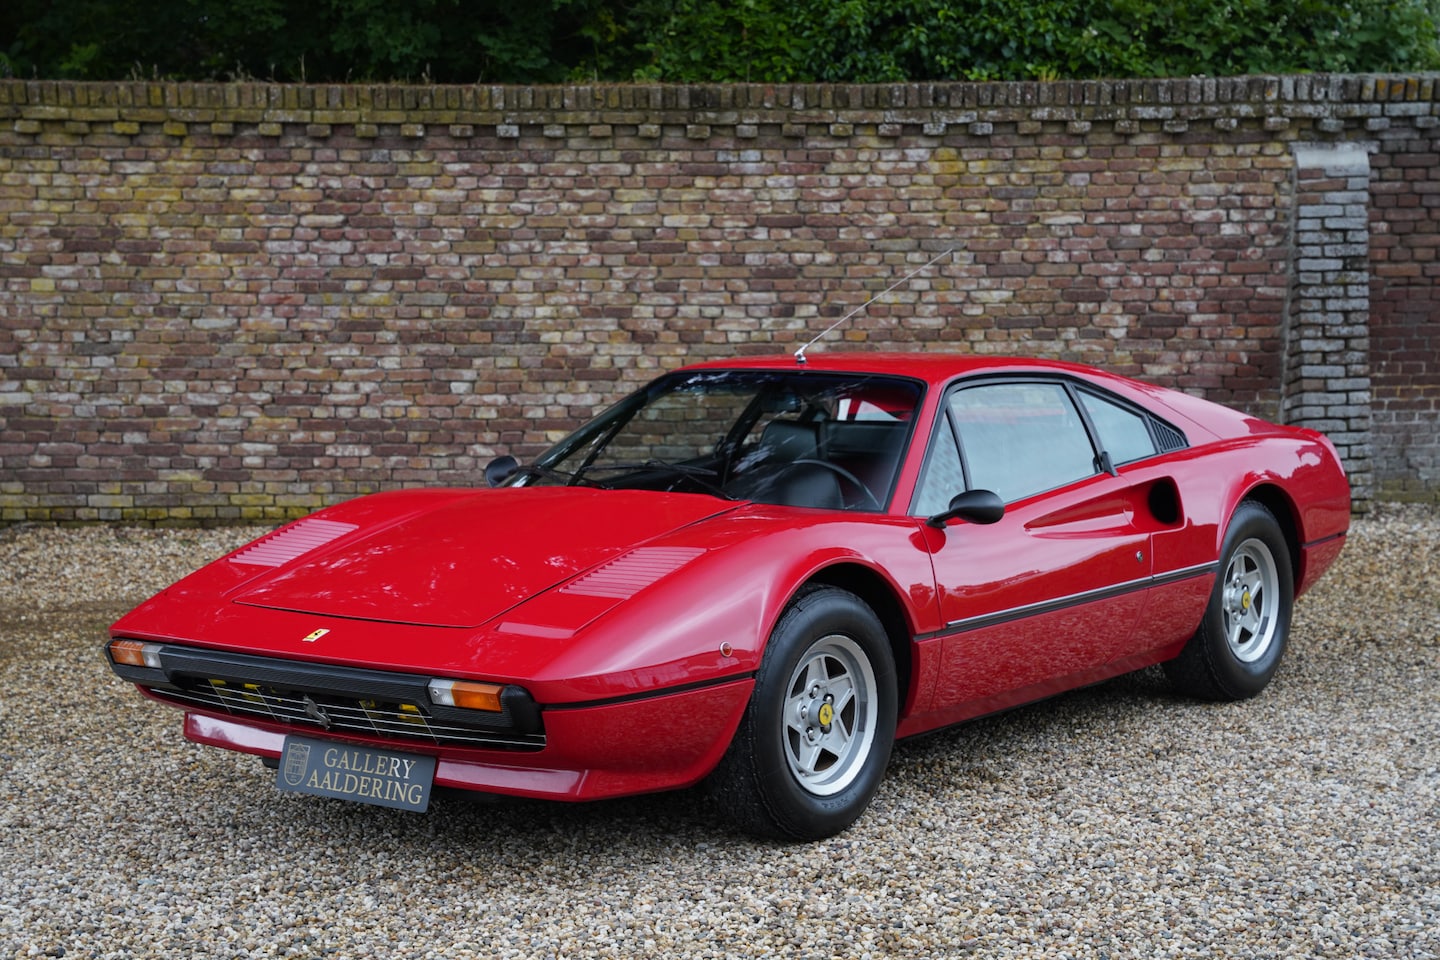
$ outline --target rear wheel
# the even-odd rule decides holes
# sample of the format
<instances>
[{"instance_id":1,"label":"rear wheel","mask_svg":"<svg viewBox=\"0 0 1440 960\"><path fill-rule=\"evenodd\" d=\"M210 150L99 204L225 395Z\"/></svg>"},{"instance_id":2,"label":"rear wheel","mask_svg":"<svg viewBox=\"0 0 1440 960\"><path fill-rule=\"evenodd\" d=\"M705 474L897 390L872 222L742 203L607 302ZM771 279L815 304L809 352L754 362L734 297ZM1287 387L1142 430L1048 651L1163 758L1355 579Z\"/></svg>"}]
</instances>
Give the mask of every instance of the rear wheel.
<instances>
[{"instance_id":1,"label":"rear wheel","mask_svg":"<svg viewBox=\"0 0 1440 960\"><path fill-rule=\"evenodd\" d=\"M1164 665L1167 674L1178 691L1209 700L1236 700L1254 696L1264 689L1277 669L1288 638L1293 602L1293 575L1289 550L1276 518L1258 502L1246 501L1237 508L1226 534L1220 561L1220 572L1200 627L1177 658Z\"/></svg>"},{"instance_id":2,"label":"rear wheel","mask_svg":"<svg viewBox=\"0 0 1440 960\"><path fill-rule=\"evenodd\" d=\"M887 637L875 613L855 595L835 587L815 587L800 594L785 611L770 638L751 699L734 741L710 781L717 799L740 825L756 835L793 839L819 839L843 831L863 813L883 777L893 743L897 706L895 668Z\"/></svg>"}]
</instances>

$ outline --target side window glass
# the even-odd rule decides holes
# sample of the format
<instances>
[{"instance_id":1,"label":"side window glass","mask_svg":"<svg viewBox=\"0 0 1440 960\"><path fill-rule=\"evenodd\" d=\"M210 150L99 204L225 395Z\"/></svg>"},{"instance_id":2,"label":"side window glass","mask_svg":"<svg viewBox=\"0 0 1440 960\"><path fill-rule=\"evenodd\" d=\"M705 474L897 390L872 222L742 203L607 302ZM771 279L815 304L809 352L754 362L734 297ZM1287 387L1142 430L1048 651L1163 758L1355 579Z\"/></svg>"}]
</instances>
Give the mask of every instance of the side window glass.
<instances>
[{"instance_id":1,"label":"side window glass","mask_svg":"<svg viewBox=\"0 0 1440 960\"><path fill-rule=\"evenodd\" d=\"M1009 503L1039 492L1052 489L1097 473L1096 455L1083 422L1063 385L1052 383L994 383L957 390L950 399L950 410L954 416L973 488L992 490Z\"/></svg>"},{"instance_id":2,"label":"side window glass","mask_svg":"<svg viewBox=\"0 0 1440 960\"><path fill-rule=\"evenodd\" d=\"M923 474L920 480L911 513L915 516L931 517L948 509L950 500L966 488L959 453L950 424L942 417L932 448L926 461Z\"/></svg>"},{"instance_id":3,"label":"side window glass","mask_svg":"<svg viewBox=\"0 0 1440 960\"><path fill-rule=\"evenodd\" d=\"M1104 450L1109 454L1112 464L1119 465L1154 455L1157 451L1146 421L1145 417L1123 406L1083 390L1080 395L1086 411L1095 427Z\"/></svg>"}]
</instances>

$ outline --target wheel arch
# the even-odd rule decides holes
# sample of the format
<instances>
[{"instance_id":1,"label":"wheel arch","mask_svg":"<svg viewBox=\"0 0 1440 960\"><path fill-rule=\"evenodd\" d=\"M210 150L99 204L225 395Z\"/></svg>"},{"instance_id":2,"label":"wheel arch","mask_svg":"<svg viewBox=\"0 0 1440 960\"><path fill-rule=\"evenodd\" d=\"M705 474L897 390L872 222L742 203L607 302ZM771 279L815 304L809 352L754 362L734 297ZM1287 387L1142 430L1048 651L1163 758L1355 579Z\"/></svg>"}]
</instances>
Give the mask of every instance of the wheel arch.
<instances>
[{"instance_id":1,"label":"wheel arch","mask_svg":"<svg viewBox=\"0 0 1440 960\"><path fill-rule=\"evenodd\" d=\"M1235 507L1247 501L1258 503L1266 508L1276 519L1287 546L1295 583L1303 582L1302 564L1304 552L1301 548L1303 541L1298 510L1294 502L1281 487L1268 483L1262 483L1247 491Z\"/></svg>"},{"instance_id":2,"label":"wheel arch","mask_svg":"<svg viewBox=\"0 0 1440 960\"><path fill-rule=\"evenodd\" d=\"M828 585L843 589L857 596L875 612L885 630L896 666L898 686L898 704L902 712L905 705L909 703L915 681L910 642L913 633L902 601L888 582L873 570L860 564L839 563L821 569L811 576L806 585Z\"/></svg>"},{"instance_id":3,"label":"wheel arch","mask_svg":"<svg viewBox=\"0 0 1440 960\"><path fill-rule=\"evenodd\" d=\"M1294 505L1285 490L1262 481L1239 496L1222 527L1215 583L1199 626L1177 655L1161 665L1177 691L1203 700L1232 701L1257 696L1270 682L1286 646L1295 595L1295 564L1303 553L1300 544L1300 526ZM1281 567L1288 567L1289 578L1281 576Z\"/></svg>"}]
</instances>

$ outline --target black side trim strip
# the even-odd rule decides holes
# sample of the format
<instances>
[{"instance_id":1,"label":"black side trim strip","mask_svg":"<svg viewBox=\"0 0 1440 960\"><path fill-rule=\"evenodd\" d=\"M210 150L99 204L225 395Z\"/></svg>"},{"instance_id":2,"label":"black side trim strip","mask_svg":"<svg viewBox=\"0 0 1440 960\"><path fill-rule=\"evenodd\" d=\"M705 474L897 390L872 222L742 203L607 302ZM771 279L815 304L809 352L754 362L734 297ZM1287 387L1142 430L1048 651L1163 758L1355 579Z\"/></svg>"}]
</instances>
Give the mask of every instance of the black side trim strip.
<instances>
[{"instance_id":1,"label":"black side trim strip","mask_svg":"<svg viewBox=\"0 0 1440 960\"><path fill-rule=\"evenodd\" d=\"M1153 576L1150 580L1150 586L1158 586L1193 578L1197 576L1218 572L1219 568L1219 560L1213 562L1180 569Z\"/></svg>"},{"instance_id":2,"label":"black side trim strip","mask_svg":"<svg viewBox=\"0 0 1440 960\"><path fill-rule=\"evenodd\" d=\"M1340 539L1344 539L1348 534L1348 529L1338 533L1302 544L1302 549L1309 549L1315 547Z\"/></svg>"},{"instance_id":3,"label":"black side trim strip","mask_svg":"<svg viewBox=\"0 0 1440 960\"><path fill-rule=\"evenodd\" d=\"M1115 597L1212 573L1219 569L1217 561L1164 573L1119 584L971 618L966 618L948 623L944 629L916 636L915 640L929 640L1007 623L1026 618L1060 611L1068 608Z\"/></svg>"},{"instance_id":4,"label":"black side trim strip","mask_svg":"<svg viewBox=\"0 0 1440 960\"><path fill-rule=\"evenodd\" d=\"M755 671L741 673L631 694L602 699L542 705L542 710L546 712L592 708L635 702L727 684L742 680L753 679L756 675Z\"/></svg>"},{"instance_id":5,"label":"black side trim strip","mask_svg":"<svg viewBox=\"0 0 1440 960\"><path fill-rule=\"evenodd\" d=\"M1113 598L1146 589L1151 585L1151 580L1146 578L1109 587L1096 589L1079 594L1043 601L990 614L955 621L947 624L945 633L951 634L989 627L1033 616L1046 614L1096 601Z\"/></svg>"}]
</instances>

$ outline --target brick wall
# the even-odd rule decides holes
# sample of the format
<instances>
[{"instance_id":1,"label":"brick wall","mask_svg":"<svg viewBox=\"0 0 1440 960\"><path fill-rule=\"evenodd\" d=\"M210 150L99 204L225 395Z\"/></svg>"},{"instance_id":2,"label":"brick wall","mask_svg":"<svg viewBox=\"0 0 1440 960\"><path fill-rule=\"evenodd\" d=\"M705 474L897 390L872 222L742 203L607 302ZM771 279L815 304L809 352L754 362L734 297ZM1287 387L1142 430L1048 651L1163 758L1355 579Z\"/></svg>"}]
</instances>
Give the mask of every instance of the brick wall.
<instances>
[{"instance_id":1,"label":"brick wall","mask_svg":"<svg viewBox=\"0 0 1440 960\"><path fill-rule=\"evenodd\" d=\"M1287 327L1282 347L1286 359L1281 420L1326 432L1347 464L1353 499L1366 500L1373 494L1372 398L1371 381L1369 279L1370 224L1367 213L1371 173L1368 152L1360 144L1296 145L1296 186L1292 219L1294 224Z\"/></svg>"},{"instance_id":2,"label":"brick wall","mask_svg":"<svg viewBox=\"0 0 1440 960\"><path fill-rule=\"evenodd\" d=\"M1380 139L1372 160L1370 339L1373 393L1372 436L1378 496L1388 499L1440 501L1440 119L1433 103L1418 102L1390 105L1410 120L1391 124L1388 116L1373 119L1371 136Z\"/></svg>"},{"instance_id":3,"label":"brick wall","mask_svg":"<svg viewBox=\"0 0 1440 960\"><path fill-rule=\"evenodd\" d=\"M789 349L942 250L955 253L836 331L825 347L1011 352L1089 361L1276 418L1308 385L1292 376L1297 312L1297 147L1359 144L1373 166L1367 227L1374 328L1355 362L1374 369L1342 431L1366 431L1351 453L1383 495L1440 498L1435 272L1437 180L1435 87L1432 78L1309 77L1091 83L829 87L398 88L0 82L0 520L208 522L284 518L365 491L425 483L473 483L495 453L534 454L570 424L657 372L693 359Z\"/></svg>"}]
</instances>

